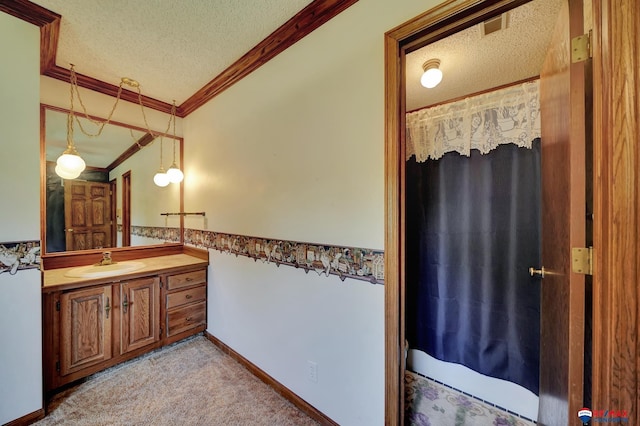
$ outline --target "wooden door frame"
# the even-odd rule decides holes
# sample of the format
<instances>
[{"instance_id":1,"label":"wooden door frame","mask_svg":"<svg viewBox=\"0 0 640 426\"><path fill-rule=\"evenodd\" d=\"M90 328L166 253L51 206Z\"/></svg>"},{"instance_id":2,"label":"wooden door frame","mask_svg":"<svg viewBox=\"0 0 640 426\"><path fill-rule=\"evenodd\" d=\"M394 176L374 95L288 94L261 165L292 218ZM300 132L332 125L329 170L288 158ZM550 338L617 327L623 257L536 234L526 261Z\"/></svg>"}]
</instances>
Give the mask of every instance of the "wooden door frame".
<instances>
[{"instance_id":1,"label":"wooden door frame","mask_svg":"<svg viewBox=\"0 0 640 426\"><path fill-rule=\"evenodd\" d=\"M132 186L131 177L131 170L130 170L122 174L122 247L126 247L131 245L131 184Z\"/></svg>"},{"instance_id":2,"label":"wooden door frame","mask_svg":"<svg viewBox=\"0 0 640 426\"><path fill-rule=\"evenodd\" d=\"M411 20L385 33L385 425L403 424L403 385L405 365L404 352L404 247L404 200L405 130L405 57L407 53L496 15L525 3L530 0L448 0Z\"/></svg>"},{"instance_id":3,"label":"wooden door frame","mask_svg":"<svg viewBox=\"0 0 640 426\"><path fill-rule=\"evenodd\" d=\"M117 247L117 177L109 181L110 187L110 191L111 207L110 211L111 217L111 247Z\"/></svg>"},{"instance_id":4,"label":"wooden door frame","mask_svg":"<svg viewBox=\"0 0 640 426\"><path fill-rule=\"evenodd\" d=\"M640 38L640 11L635 0L593 0L593 95L594 111L593 118L594 154L594 219L593 340L592 405L594 409L625 410L630 414L628 424L640 424L640 406L637 401L640 388L640 332L638 327L640 312L640 276L638 266L640 262L640 140L640 64L639 60Z\"/></svg>"},{"instance_id":5,"label":"wooden door frame","mask_svg":"<svg viewBox=\"0 0 640 426\"><path fill-rule=\"evenodd\" d=\"M640 361L640 338L638 324L640 313L640 276L638 267L640 256L640 155L638 136L640 132L640 67L638 63L640 39L640 13L634 0L591 0L593 27L593 65L594 221L593 332L592 355L592 409L628 410L630 424L640 424L638 397ZM514 0L449 0L391 30L385 36L385 425L403 424L404 336L404 196L404 152L405 116L404 57L409 51L446 36L466 26L527 2Z\"/></svg>"}]
</instances>

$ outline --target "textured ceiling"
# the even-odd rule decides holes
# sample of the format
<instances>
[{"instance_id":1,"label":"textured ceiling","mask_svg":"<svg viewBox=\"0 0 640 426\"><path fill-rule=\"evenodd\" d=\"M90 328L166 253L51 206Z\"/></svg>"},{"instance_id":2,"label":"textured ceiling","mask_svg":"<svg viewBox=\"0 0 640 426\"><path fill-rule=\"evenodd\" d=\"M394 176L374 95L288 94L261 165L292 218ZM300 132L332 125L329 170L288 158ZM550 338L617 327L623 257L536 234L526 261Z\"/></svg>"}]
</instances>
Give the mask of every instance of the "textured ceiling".
<instances>
[{"instance_id":1,"label":"textured ceiling","mask_svg":"<svg viewBox=\"0 0 640 426\"><path fill-rule=\"evenodd\" d=\"M535 0L508 12L506 29L483 36L480 25L473 26L409 54L406 60L406 77L407 91L406 106L408 111L413 110L513 82L539 75L546 50L563 0ZM443 80L436 88L428 89L421 86L419 81L423 71L422 64L430 58L436 58L441 60L440 68L443 73Z\"/></svg>"},{"instance_id":2,"label":"textured ceiling","mask_svg":"<svg viewBox=\"0 0 640 426\"><path fill-rule=\"evenodd\" d=\"M135 0L31 0L36 3L62 16L56 63L60 67L68 69L70 63L74 63L77 72L117 86L123 76L129 77L139 81L144 95L169 103L174 100L180 104L309 4L312 0Z\"/></svg>"},{"instance_id":3,"label":"textured ceiling","mask_svg":"<svg viewBox=\"0 0 640 426\"><path fill-rule=\"evenodd\" d=\"M117 86L122 76L139 80L144 95L169 103L175 100L179 105L309 4L311 0L186 0L179 2L172 0L32 0L38 4L62 16L56 64L68 70L70 62L74 64L77 72ZM407 109L412 110L526 78L538 75L556 17L562 0L534 0L508 13L506 29L483 37L479 25L474 26L425 47L407 56ZM442 83L434 89L425 89L419 83L423 63L430 58L439 58L444 76Z\"/></svg>"}]
</instances>

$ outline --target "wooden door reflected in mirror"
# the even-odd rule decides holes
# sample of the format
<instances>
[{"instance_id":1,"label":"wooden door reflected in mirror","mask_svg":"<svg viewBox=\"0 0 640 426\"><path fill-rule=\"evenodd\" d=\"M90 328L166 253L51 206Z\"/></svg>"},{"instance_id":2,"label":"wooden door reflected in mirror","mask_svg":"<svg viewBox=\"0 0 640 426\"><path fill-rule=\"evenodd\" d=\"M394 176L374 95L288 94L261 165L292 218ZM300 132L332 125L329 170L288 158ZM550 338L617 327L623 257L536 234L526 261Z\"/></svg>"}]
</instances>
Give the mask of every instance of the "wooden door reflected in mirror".
<instances>
[{"instance_id":1,"label":"wooden door reflected in mirror","mask_svg":"<svg viewBox=\"0 0 640 426\"><path fill-rule=\"evenodd\" d=\"M183 183L159 187L154 184L153 177L161 165L160 149L163 144L165 169L174 161L172 148L175 143L175 161L182 170L183 141L153 129L154 137L145 129L113 121L107 124L99 136L89 137L79 130L73 133L74 145L88 166L77 179L63 179L55 173L56 160L66 148L68 109L42 104L41 108L42 120L41 136L43 199L43 214L42 246L44 254L93 249L141 246L181 242L182 227L179 215L169 216L161 214L167 212L176 213L181 211ZM79 119L88 134L97 126L81 115ZM105 120L91 116L95 120Z\"/></svg>"}]
</instances>

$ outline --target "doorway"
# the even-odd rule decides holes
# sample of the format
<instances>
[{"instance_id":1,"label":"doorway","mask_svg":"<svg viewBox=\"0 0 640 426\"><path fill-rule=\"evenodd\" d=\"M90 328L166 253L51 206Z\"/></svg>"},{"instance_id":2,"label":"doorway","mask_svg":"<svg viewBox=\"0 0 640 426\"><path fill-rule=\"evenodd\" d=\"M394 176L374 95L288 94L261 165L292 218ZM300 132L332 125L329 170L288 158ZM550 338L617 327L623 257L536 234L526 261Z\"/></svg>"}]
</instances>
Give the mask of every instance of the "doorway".
<instances>
[{"instance_id":1,"label":"doorway","mask_svg":"<svg viewBox=\"0 0 640 426\"><path fill-rule=\"evenodd\" d=\"M404 414L403 399L404 372L406 367L404 355L405 331L406 264L407 256L404 237L406 232L405 213L407 208L405 195L406 181L404 161L407 157L406 145L402 142L407 139L405 115L408 110L407 91L403 77L410 72L406 68L407 55L426 45L439 41L461 30L481 23L528 2L520 1L485 2L479 5L469 2L453 1L442 5L418 17L409 23L388 33L386 42L387 64L386 84L387 95L386 194L386 262L387 279L385 299L387 318L386 351L386 378L387 384L386 419L389 424L401 423ZM564 408L562 416L566 419L569 412ZM570 274L563 270L564 275ZM582 309L584 314L584 303Z\"/></svg>"}]
</instances>

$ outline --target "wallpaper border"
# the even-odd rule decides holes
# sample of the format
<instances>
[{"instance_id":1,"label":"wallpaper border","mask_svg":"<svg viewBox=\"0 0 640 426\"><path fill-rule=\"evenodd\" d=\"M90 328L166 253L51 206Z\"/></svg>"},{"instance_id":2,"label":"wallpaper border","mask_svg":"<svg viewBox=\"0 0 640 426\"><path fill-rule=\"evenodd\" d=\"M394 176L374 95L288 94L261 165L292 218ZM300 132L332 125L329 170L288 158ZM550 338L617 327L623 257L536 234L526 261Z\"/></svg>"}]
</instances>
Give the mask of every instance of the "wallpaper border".
<instances>
[{"instance_id":1,"label":"wallpaper border","mask_svg":"<svg viewBox=\"0 0 640 426\"><path fill-rule=\"evenodd\" d=\"M320 243L312 243L223 233L212 231L192 229L185 229L184 243L201 248L212 249L225 253L239 255L274 264L278 267L284 265L302 269L307 273L314 270L319 276L326 276L335 275L343 281L348 278L384 285L384 251L364 248L332 245Z\"/></svg>"},{"instance_id":2,"label":"wallpaper border","mask_svg":"<svg viewBox=\"0 0 640 426\"><path fill-rule=\"evenodd\" d=\"M161 227L143 226L131 225L131 235L161 240L165 242L180 242L180 228L174 227ZM122 224L118 224L118 232L122 232Z\"/></svg>"},{"instance_id":3,"label":"wallpaper border","mask_svg":"<svg viewBox=\"0 0 640 426\"><path fill-rule=\"evenodd\" d=\"M15 275L19 270L34 269L40 269L41 255L41 245L39 240L28 240L26 241L0 242L0 274L7 272L11 275Z\"/></svg>"}]
</instances>

